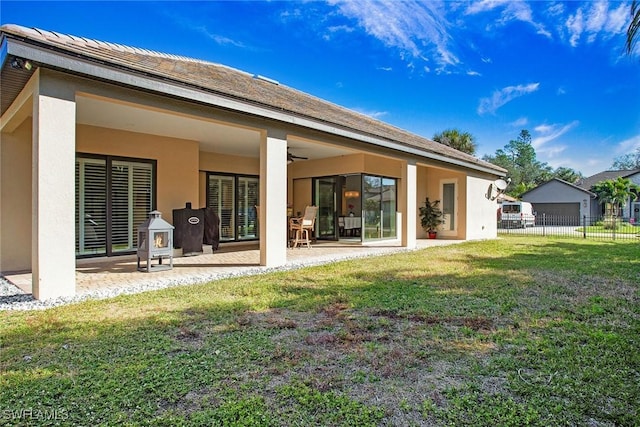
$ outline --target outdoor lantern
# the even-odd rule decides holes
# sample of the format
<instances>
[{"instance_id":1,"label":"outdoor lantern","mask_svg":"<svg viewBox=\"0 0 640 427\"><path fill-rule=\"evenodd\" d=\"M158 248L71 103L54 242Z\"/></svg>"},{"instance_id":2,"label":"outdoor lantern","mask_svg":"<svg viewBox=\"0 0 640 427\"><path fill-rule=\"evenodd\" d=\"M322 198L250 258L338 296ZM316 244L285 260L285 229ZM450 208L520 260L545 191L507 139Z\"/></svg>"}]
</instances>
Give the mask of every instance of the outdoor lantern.
<instances>
[{"instance_id":1,"label":"outdoor lantern","mask_svg":"<svg viewBox=\"0 0 640 427\"><path fill-rule=\"evenodd\" d=\"M173 226L161 218L161 212L157 211L151 211L148 219L138 227L138 237L137 266L138 270L149 272L171 269L173 266ZM140 263L141 259L146 260L146 267L141 267ZM152 265L151 262L154 259L158 259L158 265ZM169 264L163 264L163 258L168 258Z\"/></svg>"}]
</instances>

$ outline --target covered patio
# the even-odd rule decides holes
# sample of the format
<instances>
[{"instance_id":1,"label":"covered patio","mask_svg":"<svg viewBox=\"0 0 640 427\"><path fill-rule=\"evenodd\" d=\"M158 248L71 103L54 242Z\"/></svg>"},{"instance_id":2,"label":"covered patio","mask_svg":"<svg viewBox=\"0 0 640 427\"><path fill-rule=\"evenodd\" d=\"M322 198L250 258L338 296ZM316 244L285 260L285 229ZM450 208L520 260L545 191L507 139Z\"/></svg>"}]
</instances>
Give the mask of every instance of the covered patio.
<instances>
[{"instance_id":1,"label":"covered patio","mask_svg":"<svg viewBox=\"0 0 640 427\"><path fill-rule=\"evenodd\" d=\"M225 266L262 271L288 267L297 261L287 248L289 218L311 206L319 207L314 238L336 248L359 242L364 248L344 247L364 253L369 245L412 249L425 234L418 223L418 207L427 197L442 200L445 223L440 231L441 238L462 240L496 238L495 203L487 194L487 187L506 171L470 155L262 77L214 63L8 24L0 28L2 87L0 163L0 273L9 276L40 300L75 297L86 290L85 274L111 274L101 280L104 289L117 277L115 288L139 279L133 254L139 248L137 228L155 210L171 223L174 210L190 207L211 210L219 218L219 243L254 245L240 260L218 252L211 259L181 258L163 280L181 282L192 276L199 281L215 278ZM29 278L14 274L29 271ZM95 277L87 282L100 283Z\"/></svg>"}]
</instances>

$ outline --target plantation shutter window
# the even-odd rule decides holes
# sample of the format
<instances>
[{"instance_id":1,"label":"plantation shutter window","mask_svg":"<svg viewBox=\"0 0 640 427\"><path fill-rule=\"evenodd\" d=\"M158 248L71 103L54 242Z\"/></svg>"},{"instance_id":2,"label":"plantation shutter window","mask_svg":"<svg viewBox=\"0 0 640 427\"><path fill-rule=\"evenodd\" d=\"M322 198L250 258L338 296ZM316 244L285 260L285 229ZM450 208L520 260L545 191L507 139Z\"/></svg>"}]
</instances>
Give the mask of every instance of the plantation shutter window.
<instances>
[{"instance_id":1,"label":"plantation shutter window","mask_svg":"<svg viewBox=\"0 0 640 427\"><path fill-rule=\"evenodd\" d=\"M207 178L207 208L214 208L220 219L220 241L251 240L258 238L256 205L259 205L259 178L250 176L227 175L208 173Z\"/></svg>"},{"instance_id":2,"label":"plantation shutter window","mask_svg":"<svg viewBox=\"0 0 640 427\"><path fill-rule=\"evenodd\" d=\"M220 219L220 241L228 241L234 239L234 230L235 226L234 219L234 197L235 191L234 178L231 176L209 175L208 182L207 200L208 200L207 206L215 209Z\"/></svg>"},{"instance_id":3,"label":"plantation shutter window","mask_svg":"<svg viewBox=\"0 0 640 427\"><path fill-rule=\"evenodd\" d=\"M113 161L111 169L111 205L112 231L111 246L112 252L128 252L134 250L137 246L137 235L136 230L137 226L146 220L153 209L151 193L152 181L152 169L150 164L121 161Z\"/></svg>"},{"instance_id":4,"label":"plantation shutter window","mask_svg":"<svg viewBox=\"0 0 640 427\"><path fill-rule=\"evenodd\" d=\"M107 207L107 184L106 159L96 159L78 158L76 162L75 182L76 186L76 200L75 207L76 225L75 230L76 240L76 255L106 255Z\"/></svg>"},{"instance_id":5,"label":"plantation shutter window","mask_svg":"<svg viewBox=\"0 0 640 427\"><path fill-rule=\"evenodd\" d=\"M150 211L154 210L155 196L154 182L155 170L155 162L141 160L113 158L109 156L85 156L79 155L76 160L76 256L107 256L120 253L132 253L137 247L137 226L147 219Z\"/></svg>"}]
</instances>

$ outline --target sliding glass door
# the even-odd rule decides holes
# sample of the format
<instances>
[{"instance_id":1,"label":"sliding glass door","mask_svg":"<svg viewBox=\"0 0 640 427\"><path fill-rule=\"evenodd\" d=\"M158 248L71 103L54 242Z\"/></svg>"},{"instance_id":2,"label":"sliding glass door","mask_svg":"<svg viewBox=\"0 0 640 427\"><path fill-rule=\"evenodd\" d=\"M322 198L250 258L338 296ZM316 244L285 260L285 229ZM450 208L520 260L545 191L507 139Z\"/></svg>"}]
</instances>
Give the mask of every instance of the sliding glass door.
<instances>
[{"instance_id":1,"label":"sliding glass door","mask_svg":"<svg viewBox=\"0 0 640 427\"><path fill-rule=\"evenodd\" d=\"M337 239L336 227L337 217L336 195L337 183L338 177L325 177L314 179L314 198L316 206L318 206L318 214L316 230L316 238L323 239L333 240Z\"/></svg>"},{"instance_id":2,"label":"sliding glass door","mask_svg":"<svg viewBox=\"0 0 640 427\"><path fill-rule=\"evenodd\" d=\"M363 236L364 240L370 240L394 238L397 236L396 211L397 211L397 184L395 179L368 175L363 176L363 215L364 229Z\"/></svg>"}]
</instances>

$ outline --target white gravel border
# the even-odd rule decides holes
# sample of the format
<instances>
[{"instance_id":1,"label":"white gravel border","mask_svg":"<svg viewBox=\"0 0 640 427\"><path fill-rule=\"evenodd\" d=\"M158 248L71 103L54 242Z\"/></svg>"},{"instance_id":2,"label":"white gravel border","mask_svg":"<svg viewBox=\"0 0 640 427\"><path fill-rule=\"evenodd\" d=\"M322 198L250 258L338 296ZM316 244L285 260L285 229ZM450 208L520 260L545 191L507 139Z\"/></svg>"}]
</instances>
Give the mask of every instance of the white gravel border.
<instances>
[{"instance_id":1,"label":"white gravel border","mask_svg":"<svg viewBox=\"0 0 640 427\"><path fill-rule=\"evenodd\" d=\"M339 256L334 255L314 258L307 261L296 261L283 266L270 268L260 267L248 267L222 273L205 273L186 275L179 277L161 278L151 283L143 283L115 288L91 290L71 297L63 297L46 300L36 300L32 294L25 293L0 275L0 311L15 311L42 310L88 300L96 300L112 298L121 295L127 295L179 286L185 286L204 283L227 278L264 274L273 272L294 270L306 267L326 264L339 261L412 251L421 248L399 248L381 247L364 253Z\"/></svg>"}]
</instances>

